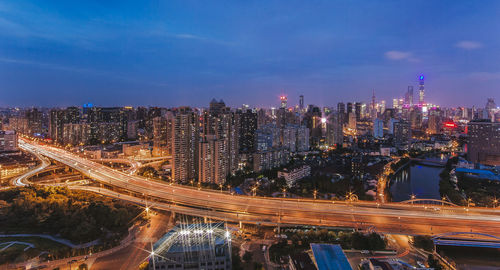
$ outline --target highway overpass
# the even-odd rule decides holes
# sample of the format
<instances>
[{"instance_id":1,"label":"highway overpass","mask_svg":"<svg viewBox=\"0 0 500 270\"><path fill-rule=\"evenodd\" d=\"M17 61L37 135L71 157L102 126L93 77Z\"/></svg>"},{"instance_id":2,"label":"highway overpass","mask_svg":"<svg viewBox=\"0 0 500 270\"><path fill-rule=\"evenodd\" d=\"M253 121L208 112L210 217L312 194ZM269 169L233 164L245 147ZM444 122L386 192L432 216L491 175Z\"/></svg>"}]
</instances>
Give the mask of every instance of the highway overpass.
<instances>
[{"instance_id":1,"label":"highway overpass","mask_svg":"<svg viewBox=\"0 0 500 270\"><path fill-rule=\"evenodd\" d=\"M412 204L390 203L379 204L374 202L343 202L323 200L239 196L219 191L200 189L152 180L123 173L55 147L28 142L20 140L20 145L23 149L48 157L78 170L106 186L113 187L112 191L102 188L84 187L90 190L109 196L121 197L136 202L147 199L154 202L155 207L162 209L185 214L229 221L269 225L295 225L340 226L359 228L374 228L379 232L385 232L411 234L424 234L431 235L450 232L477 232L500 236L500 213L499 209L475 208L467 208L452 206L432 206Z\"/></svg>"}]
</instances>

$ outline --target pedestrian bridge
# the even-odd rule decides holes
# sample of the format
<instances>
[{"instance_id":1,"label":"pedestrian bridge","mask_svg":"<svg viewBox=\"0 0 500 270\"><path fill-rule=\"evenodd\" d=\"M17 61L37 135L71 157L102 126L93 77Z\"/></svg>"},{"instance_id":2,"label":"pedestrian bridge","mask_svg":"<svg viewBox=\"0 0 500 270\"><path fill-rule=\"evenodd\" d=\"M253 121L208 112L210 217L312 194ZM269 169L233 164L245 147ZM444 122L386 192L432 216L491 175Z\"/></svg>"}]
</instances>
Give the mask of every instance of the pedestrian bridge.
<instances>
[{"instance_id":1,"label":"pedestrian bridge","mask_svg":"<svg viewBox=\"0 0 500 270\"><path fill-rule=\"evenodd\" d=\"M449 233L439 234L432 237L435 245L453 246L474 247L496 248L500 248L500 238L492 235L482 233L468 232L451 232Z\"/></svg>"},{"instance_id":2,"label":"pedestrian bridge","mask_svg":"<svg viewBox=\"0 0 500 270\"><path fill-rule=\"evenodd\" d=\"M451 202L445 200L429 199L409 199L411 200L402 201L399 203L412 204L433 205L437 205L444 206L442 205L451 206L459 206Z\"/></svg>"}]
</instances>

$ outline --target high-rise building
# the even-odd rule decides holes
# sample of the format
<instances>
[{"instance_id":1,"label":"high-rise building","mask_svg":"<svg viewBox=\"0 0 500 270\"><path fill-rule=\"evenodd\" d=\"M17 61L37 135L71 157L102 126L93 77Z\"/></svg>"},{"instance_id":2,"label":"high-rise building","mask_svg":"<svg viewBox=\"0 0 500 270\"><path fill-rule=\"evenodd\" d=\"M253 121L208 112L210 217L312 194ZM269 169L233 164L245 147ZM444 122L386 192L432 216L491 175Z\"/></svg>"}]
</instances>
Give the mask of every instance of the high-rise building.
<instances>
[{"instance_id":1,"label":"high-rise building","mask_svg":"<svg viewBox=\"0 0 500 270\"><path fill-rule=\"evenodd\" d=\"M209 110L210 114L214 115L218 115L228 110L230 108L227 108L223 100L218 101L214 99L213 98L209 105Z\"/></svg>"},{"instance_id":2,"label":"high-rise building","mask_svg":"<svg viewBox=\"0 0 500 270\"><path fill-rule=\"evenodd\" d=\"M340 102L337 105L337 112L343 114L347 113L346 112L346 108L344 103Z\"/></svg>"},{"instance_id":3,"label":"high-rise building","mask_svg":"<svg viewBox=\"0 0 500 270\"><path fill-rule=\"evenodd\" d=\"M172 179L176 181L185 182L192 180L198 177L198 172L199 122L198 114L188 107L181 107L174 119L173 124L173 146Z\"/></svg>"},{"instance_id":4,"label":"high-rise building","mask_svg":"<svg viewBox=\"0 0 500 270\"><path fill-rule=\"evenodd\" d=\"M65 124L76 124L80 122L80 112L79 108L75 107L69 107L65 109L53 109L50 111L49 122L49 135L51 139L57 143L63 143L64 127Z\"/></svg>"},{"instance_id":5,"label":"high-rise building","mask_svg":"<svg viewBox=\"0 0 500 270\"><path fill-rule=\"evenodd\" d=\"M31 108L33 109L30 109L25 112L25 116L27 120L27 127L28 129L26 133L30 136L41 135L42 131L42 112L40 111L36 108Z\"/></svg>"},{"instance_id":6,"label":"high-rise building","mask_svg":"<svg viewBox=\"0 0 500 270\"><path fill-rule=\"evenodd\" d=\"M281 138L280 140L281 135L280 128L278 127L274 124L270 124L262 127L256 130L256 151L266 151L274 149L272 148L276 148L280 147L281 143Z\"/></svg>"},{"instance_id":7,"label":"high-rise building","mask_svg":"<svg viewBox=\"0 0 500 270\"><path fill-rule=\"evenodd\" d=\"M168 154L168 150L167 148L168 142L170 138L168 136L168 122L166 118L161 116L153 118L153 146L152 155L155 156L163 156Z\"/></svg>"},{"instance_id":8,"label":"high-rise building","mask_svg":"<svg viewBox=\"0 0 500 270\"><path fill-rule=\"evenodd\" d=\"M493 98L488 98L487 101L485 108L485 111L488 117L486 118L489 119L493 119L492 121L494 121L494 111L496 109L496 105Z\"/></svg>"},{"instance_id":9,"label":"high-rise building","mask_svg":"<svg viewBox=\"0 0 500 270\"><path fill-rule=\"evenodd\" d=\"M404 103L409 106L413 106L414 105L413 102L414 93L413 92L413 86L408 86L407 93L406 91Z\"/></svg>"},{"instance_id":10,"label":"high-rise building","mask_svg":"<svg viewBox=\"0 0 500 270\"><path fill-rule=\"evenodd\" d=\"M247 110L243 111L238 111L236 114L238 126L235 127L239 129L239 147L241 153L253 153L255 150L255 132L257 128L257 114L248 108Z\"/></svg>"},{"instance_id":11,"label":"high-rise building","mask_svg":"<svg viewBox=\"0 0 500 270\"><path fill-rule=\"evenodd\" d=\"M363 112L362 114L362 109L364 104L360 103L361 102L356 102L355 104L354 113L355 111L356 120L358 121L362 118ZM365 106L366 108L366 105Z\"/></svg>"},{"instance_id":12,"label":"high-rise building","mask_svg":"<svg viewBox=\"0 0 500 270\"><path fill-rule=\"evenodd\" d=\"M281 95L283 96L280 96L280 100L281 104L280 103L280 108L286 109L287 107L287 97L285 95Z\"/></svg>"},{"instance_id":13,"label":"high-rise building","mask_svg":"<svg viewBox=\"0 0 500 270\"><path fill-rule=\"evenodd\" d=\"M304 110L304 97L305 96L301 95L299 97L299 108L301 112Z\"/></svg>"},{"instance_id":14,"label":"high-rise building","mask_svg":"<svg viewBox=\"0 0 500 270\"><path fill-rule=\"evenodd\" d=\"M410 115L411 128L414 129L421 129L422 125L422 112L420 109L416 108L415 108L411 110Z\"/></svg>"},{"instance_id":15,"label":"high-rise building","mask_svg":"<svg viewBox=\"0 0 500 270\"><path fill-rule=\"evenodd\" d=\"M425 92L424 81L424 77L425 76L421 75L419 77L419 104L424 104Z\"/></svg>"},{"instance_id":16,"label":"high-rise building","mask_svg":"<svg viewBox=\"0 0 500 270\"><path fill-rule=\"evenodd\" d=\"M397 121L399 122L394 122L394 133L395 141L397 145L402 145L407 144L410 142L411 136L411 127L409 122L402 120Z\"/></svg>"},{"instance_id":17,"label":"high-rise building","mask_svg":"<svg viewBox=\"0 0 500 270\"><path fill-rule=\"evenodd\" d=\"M342 113L336 112L338 113L333 113L329 115L327 120L326 135L326 141L329 146L337 145L341 145L343 142L343 122L344 122Z\"/></svg>"},{"instance_id":18,"label":"high-rise building","mask_svg":"<svg viewBox=\"0 0 500 270\"><path fill-rule=\"evenodd\" d=\"M384 134L383 129L383 120L378 118L375 118L373 122L373 136L376 138L383 138Z\"/></svg>"},{"instance_id":19,"label":"high-rise building","mask_svg":"<svg viewBox=\"0 0 500 270\"><path fill-rule=\"evenodd\" d=\"M500 123L485 120L481 121L470 121L467 126L467 131L469 138L469 142L467 146L467 156L469 160L474 163L479 163L496 166L500 165Z\"/></svg>"},{"instance_id":20,"label":"high-rise building","mask_svg":"<svg viewBox=\"0 0 500 270\"><path fill-rule=\"evenodd\" d=\"M353 104L350 102L348 102L347 105L346 110L346 114L348 114L355 111L353 109Z\"/></svg>"},{"instance_id":21,"label":"high-rise building","mask_svg":"<svg viewBox=\"0 0 500 270\"><path fill-rule=\"evenodd\" d=\"M199 157L198 161L199 173L198 180L203 183L222 184L225 183L229 170L229 161L227 153L228 140L221 138L219 138L215 135L203 135L199 143Z\"/></svg>"},{"instance_id":22,"label":"high-rise building","mask_svg":"<svg viewBox=\"0 0 500 270\"><path fill-rule=\"evenodd\" d=\"M6 131L0 131L0 152L7 151L17 151L18 149L18 139L16 131L10 130Z\"/></svg>"}]
</instances>

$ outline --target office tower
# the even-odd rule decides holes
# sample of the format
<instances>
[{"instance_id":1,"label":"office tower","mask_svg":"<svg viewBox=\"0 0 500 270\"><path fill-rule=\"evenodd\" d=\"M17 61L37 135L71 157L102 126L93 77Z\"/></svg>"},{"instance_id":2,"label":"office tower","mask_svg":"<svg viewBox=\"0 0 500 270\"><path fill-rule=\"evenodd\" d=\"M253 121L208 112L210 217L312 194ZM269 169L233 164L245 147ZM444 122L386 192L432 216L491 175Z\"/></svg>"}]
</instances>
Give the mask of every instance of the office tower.
<instances>
[{"instance_id":1,"label":"office tower","mask_svg":"<svg viewBox=\"0 0 500 270\"><path fill-rule=\"evenodd\" d=\"M283 95L281 97L280 95L280 99L281 105L280 103L280 108L286 109L287 107L287 97Z\"/></svg>"},{"instance_id":2,"label":"office tower","mask_svg":"<svg viewBox=\"0 0 500 270\"><path fill-rule=\"evenodd\" d=\"M354 112L353 107L353 105L350 101L349 103L348 101L347 106L346 114L348 114L352 112Z\"/></svg>"},{"instance_id":3,"label":"office tower","mask_svg":"<svg viewBox=\"0 0 500 270\"><path fill-rule=\"evenodd\" d=\"M9 151L17 151L18 149L18 139L16 131L10 130L6 131L0 131L0 152Z\"/></svg>"},{"instance_id":4,"label":"office tower","mask_svg":"<svg viewBox=\"0 0 500 270\"><path fill-rule=\"evenodd\" d=\"M302 125L297 128L296 140L297 138L296 146L296 150L299 152L309 151L310 147L310 135L309 133L310 131L306 126Z\"/></svg>"},{"instance_id":5,"label":"office tower","mask_svg":"<svg viewBox=\"0 0 500 270\"><path fill-rule=\"evenodd\" d=\"M356 102L355 105L355 110L356 120L359 121L362 117L362 109L364 104L360 103L361 102ZM366 108L366 105L365 106Z\"/></svg>"},{"instance_id":6,"label":"office tower","mask_svg":"<svg viewBox=\"0 0 500 270\"><path fill-rule=\"evenodd\" d=\"M337 145L341 145L343 142L343 115L344 114L336 112L338 113L333 113L329 115L327 120L326 137L326 141L329 146Z\"/></svg>"},{"instance_id":7,"label":"office tower","mask_svg":"<svg viewBox=\"0 0 500 270\"><path fill-rule=\"evenodd\" d=\"M405 95L405 99L404 101L405 105L409 106L413 106L413 97L414 95L413 90L413 86L408 86L408 87L407 91Z\"/></svg>"},{"instance_id":8,"label":"office tower","mask_svg":"<svg viewBox=\"0 0 500 270\"><path fill-rule=\"evenodd\" d=\"M394 135L396 144L399 145L407 144L410 142L411 136L411 128L410 123L406 122L408 121L401 120L397 122L394 122Z\"/></svg>"},{"instance_id":9,"label":"office tower","mask_svg":"<svg viewBox=\"0 0 500 270\"><path fill-rule=\"evenodd\" d=\"M389 134L393 135L394 133L395 123L396 123L399 121L393 118L390 118L388 125L388 134Z\"/></svg>"},{"instance_id":10,"label":"office tower","mask_svg":"<svg viewBox=\"0 0 500 270\"><path fill-rule=\"evenodd\" d=\"M257 114L252 111L252 110L248 109L244 111L238 111L237 114L239 129L239 147L241 153L253 153L255 150L255 132L257 128Z\"/></svg>"},{"instance_id":11,"label":"office tower","mask_svg":"<svg viewBox=\"0 0 500 270\"><path fill-rule=\"evenodd\" d=\"M346 108L344 103L340 102L337 105L337 112L343 114L347 113L346 112Z\"/></svg>"},{"instance_id":12,"label":"office tower","mask_svg":"<svg viewBox=\"0 0 500 270\"><path fill-rule=\"evenodd\" d=\"M385 100L381 100L380 104L379 105L379 112L381 115L384 114L384 113L386 109L386 102Z\"/></svg>"},{"instance_id":13,"label":"office tower","mask_svg":"<svg viewBox=\"0 0 500 270\"><path fill-rule=\"evenodd\" d=\"M383 129L383 123L382 119L376 118L373 122L373 137L378 138L383 138L384 134Z\"/></svg>"},{"instance_id":14,"label":"office tower","mask_svg":"<svg viewBox=\"0 0 500 270\"><path fill-rule=\"evenodd\" d=\"M440 134L441 132L442 121L440 116L435 114L432 114L428 116L428 127L427 132L430 134Z\"/></svg>"},{"instance_id":15,"label":"office tower","mask_svg":"<svg viewBox=\"0 0 500 270\"><path fill-rule=\"evenodd\" d=\"M420 109L416 108L415 108L411 110L410 115L411 128L414 129L420 129L422 126L422 113Z\"/></svg>"},{"instance_id":16,"label":"office tower","mask_svg":"<svg viewBox=\"0 0 500 270\"><path fill-rule=\"evenodd\" d=\"M351 112L348 115L348 125L350 129L356 130L357 122L356 116L355 113Z\"/></svg>"},{"instance_id":17,"label":"office tower","mask_svg":"<svg viewBox=\"0 0 500 270\"><path fill-rule=\"evenodd\" d=\"M425 76L421 75L419 77L419 104L424 104L425 91L424 84L424 77Z\"/></svg>"},{"instance_id":18,"label":"office tower","mask_svg":"<svg viewBox=\"0 0 500 270\"><path fill-rule=\"evenodd\" d=\"M305 96L301 95L299 97L299 108L301 112L304 110L304 97Z\"/></svg>"},{"instance_id":19,"label":"office tower","mask_svg":"<svg viewBox=\"0 0 500 270\"><path fill-rule=\"evenodd\" d=\"M500 122L491 122L487 120L481 121L472 121L467 124L467 132L469 136L469 142L467 146L467 154L468 160L474 163L480 163L495 166L500 165Z\"/></svg>"},{"instance_id":20,"label":"office tower","mask_svg":"<svg viewBox=\"0 0 500 270\"><path fill-rule=\"evenodd\" d=\"M192 180L198 177L198 164L199 120L198 114L196 113L188 107L181 107L178 112L173 121L173 146L172 179L176 181L185 182Z\"/></svg>"},{"instance_id":21,"label":"office tower","mask_svg":"<svg viewBox=\"0 0 500 270\"><path fill-rule=\"evenodd\" d=\"M370 117L371 115L372 119L375 119L377 116L377 111L376 102L375 91L373 90L372 94L372 98L370 108Z\"/></svg>"},{"instance_id":22,"label":"office tower","mask_svg":"<svg viewBox=\"0 0 500 270\"><path fill-rule=\"evenodd\" d=\"M485 106L485 110L487 114L488 117L486 118L489 119L494 119L494 110L496 109L496 105L493 98L488 98ZM493 121L495 120L491 120Z\"/></svg>"}]
</instances>

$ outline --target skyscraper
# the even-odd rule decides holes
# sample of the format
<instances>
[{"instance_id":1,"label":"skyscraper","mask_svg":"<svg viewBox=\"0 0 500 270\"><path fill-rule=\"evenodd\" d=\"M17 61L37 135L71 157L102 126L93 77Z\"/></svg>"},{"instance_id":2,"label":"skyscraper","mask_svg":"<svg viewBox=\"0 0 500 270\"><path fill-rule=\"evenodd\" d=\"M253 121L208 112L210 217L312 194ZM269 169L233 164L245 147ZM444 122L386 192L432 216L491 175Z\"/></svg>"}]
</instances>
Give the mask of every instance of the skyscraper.
<instances>
[{"instance_id":1,"label":"skyscraper","mask_svg":"<svg viewBox=\"0 0 500 270\"><path fill-rule=\"evenodd\" d=\"M173 146L172 179L176 181L186 182L198 177L198 158L199 124L198 114L193 111L188 107L181 107L178 113L175 117L173 123Z\"/></svg>"},{"instance_id":2,"label":"skyscraper","mask_svg":"<svg viewBox=\"0 0 500 270\"><path fill-rule=\"evenodd\" d=\"M304 107L304 97L305 96L301 95L299 97L299 107L300 111L303 111Z\"/></svg>"},{"instance_id":3,"label":"skyscraper","mask_svg":"<svg viewBox=\"0 0 500 270\"><path fill-rule=\"evenodd\" d=\"M419 104L424 104L425 91L424 84L424 77L425 76L421 75L419 77Z\"/></svg>"},{"instance_id":4,"label":"skyscraper","mask_svg":"<svg viewBox=\"0 0 500 270\"><path fill-rule=\"evenodd\" d=\"M285 95L281 95L283 96L280 96L280 100L281 104L280 103L280 108L286 109L287 107L287 97Z\"/></svg>"},{"instance_id":5,"label":"skyscraper","mask_svg":"<svg viewBox=\"0 0 500 270\"><path fill-rule=\"evenodd\" d=\"M407 93L406 91L405 98L405 104L407 105L412 106L414 105L413 102L413 97L414 95L413 90L413 86L408 86Z\"/></svg>"},{"instance_id":6,"label":"skyscraper","mask_svg":"<svg viewBox=\"0 0 500 270\"><path fill-rule=\"evenodd\" d=\"M373 137L378 138L383 138L384 134L383 129L383 120L376 118L373 122Z\"/></svg>"},{"instance_id":7,"label":"skyscraper","mask_svg":"<svg viewBox=\"0 0 500 270\"><path fill-rule=\"evenodd\" d=\"M253 153L255 150L255 132L257 128L257 114L248 108L247 110L237 112L237 117L238 125L240 125L235 128L239 128L239 146L240 152L245 153Z\"/></svg>"}]
</instances>

